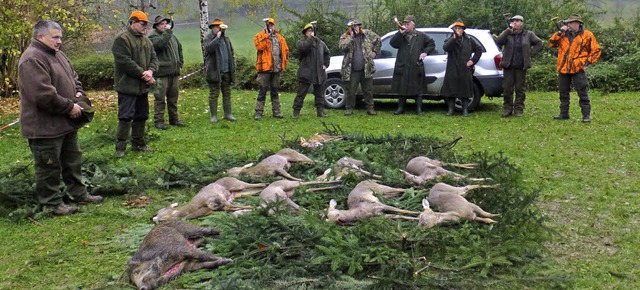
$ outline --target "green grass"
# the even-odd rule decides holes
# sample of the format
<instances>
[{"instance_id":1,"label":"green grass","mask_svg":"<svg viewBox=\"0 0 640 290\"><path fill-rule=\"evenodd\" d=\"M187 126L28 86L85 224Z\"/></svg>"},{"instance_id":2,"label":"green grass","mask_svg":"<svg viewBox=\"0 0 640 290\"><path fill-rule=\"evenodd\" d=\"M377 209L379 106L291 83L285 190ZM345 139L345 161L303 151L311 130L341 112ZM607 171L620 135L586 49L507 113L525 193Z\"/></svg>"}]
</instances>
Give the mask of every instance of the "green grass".
<instances>
[{"instance_id":1,"label":"green grass","mask_svg":"<svg viewBox=\"0 0 640 290\"><path fill-rule=\"evenodd\" d=\"M380 136L386 134L425 135L447 140L463 137L454 148L456 154L465 156L481 150L494 154L501 152L513 163L522 168L526 188L542 190L540 205L550 218L550 227L558 233L553 241L545 245L550 249L550 258L573 277L576 289L633 289L640 278L639 250L637 246L640 231L637 196L640 191L640 165L637 109L629 104L635 103L636 93L602 95L592 91L593 123L582 125L576 96L572 98L571 121L552 121L558 110L557 93L529 92L524 118L501 118L501 99L485 100L482 106L468 118L444 116L444 105L439 102L428 103L422 116L410 113L399 116L393 115L396 103L377 102L378 116L369 117L360 109L355 116L344 117L341 111L331 111L324 121L340 125L346 132ZM103 204L84 206L81 213L68 217L46 218L35 221L23 220L17 223L4 219L0 220L0 253L0 289L48 288L53 289L84 288L104 288L124 271L126 262L131 252L118 246L113 240L127 230L149 229L146 219L175 195L191 191L169 189L165 192L152 191L136 192L120 196L108 196ZM115 161L118 166L131 164L152 170L162 169L170 158L189 163L208 154L241 154L255 157L263 149L274 150L281 147L280 135L290 139L299 136L307 137L323 129L312 107L310 95L299 120L291 120L293 94L282 94L282 106L285 119L272 119L267 106L266 117L259 121L252 120L256 92L233 91L234 113L239 121L210 124L205 90L181 91L180 111L182 119L188 124L186 128L171 128L165 131L150 129L151 145L157 151L152 154L128 154L123 160ZM112 139L100 138L112 134L117 122L113 111L98 114L94 122L79 132L86 159L113 155ZM30 163L31 158L26 140L20 137L18 126L3 131L0 140L0 160L5 166ZM147 209L126 209L120 203L143 194L156 197L155 203ZM15 113L2 114L0 123L5 124L18 118ZM108 145L89 144L101 139Z\"/></svg>"},{"instance_id":2,"label":"green grass","mask_svg":"<svg viewBox=\"0 0 640 290\"><path fill-rule=\"evenodd\" d=\"M231 19L223 19L229 27L226 33L230 39L237 56L244 56L255 60L255 47L253 43L253 38L262 28L262 22L254 23L249 18L242 16L236 16ZM202 62L202 56L200 40L200 32L199 23L192 23L194 24L177 25L174 29L175 34L183 46L183 54L185 59L185 63Z\"/></svg>"}]
</instances>

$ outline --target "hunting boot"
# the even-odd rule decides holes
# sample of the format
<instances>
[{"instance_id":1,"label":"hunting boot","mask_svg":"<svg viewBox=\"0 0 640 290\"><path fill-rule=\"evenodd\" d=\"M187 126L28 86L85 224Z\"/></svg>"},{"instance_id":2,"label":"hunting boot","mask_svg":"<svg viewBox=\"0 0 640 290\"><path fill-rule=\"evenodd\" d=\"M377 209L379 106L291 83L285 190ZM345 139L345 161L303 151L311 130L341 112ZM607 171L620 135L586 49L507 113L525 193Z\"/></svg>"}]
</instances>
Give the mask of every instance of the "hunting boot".
<instances>
[{"instance_id":1,"label":"hunting boot","mask_svg":"<svg viewBox=\"0 0 640 290\"><path fill-rule=\"evenodd\" d=\"M257 101L256 104L255 111L255 115L254 119L256 120L260 120L262 117L264 109L265 103L264 101Z\"/></svg>"},{"instance_id":2,"label":"hunting boot","mask_svg":"<svg viewBox=\"0 0 640 290\"><path fill-rule=\"evenodd\" d=\"M272 114L274 118L279 118L279 119L283 118L283 116L281 112L280 113L281 106L279 98L273 98L272 96L271 100L272 106Z\"/></svg>"},{"instance_id":3,"label":"hunting boot","mask_svg":"<svg viewBox=\"0 0 640 290\"><path fill-rule=\"evenodd\" d=\"M231 121L235 121L237 120L232 114L231 105L231 101L230 99L228 100L223 99L223 103L224 119Z\"/></svg>"},{"instance_id":4,"label":"hunting boot","mask_svg":"<svg viewBox=\"0 0 640 290\"><path fill-rule=\"evenodd\" d=\"M125 154L128 139L130 134L131 128L131 121L119 121L117 130L116 135L117 140L116 143L116 151L115 158L123 158Z\"/></svg>"},{"instance_id":5,"label":"hunting boot","mask_svg":"<svg viewBox=\"0 0 640 290\"><path fill-rule=\"evenodd\" d=\"M142 120L140 121L134 121L131 123L131 127L132 151L143 152L153 152L153 149L147 147L144 139L146 120Z\"/></svg>"},{"instance_id":6,"label":"hunting boot","mask_svg":"<svg viewBox=\"0 0 640 290\"><path fill-rule=\"evenodd\" d=\"M445 101L448 107L448 110L446 114L447 116L451 116L454 114L455 104L455 99L451 98L446 98Z\"/></svg>"},{"instance_id":7,"label":"hunting boot","mask_svg":"<svg viewBox=\"0 0 640 290\"><path fill-rule=\"evenodd\" d=\"M463 114L464 117L468 117L468 108L469 100L468 98L465 98L461 99Z\"/></svg>"},{"instance_id":8,"label":"hunting boot","mask_svg":"<svg viewBox=\"0 0 640 290\"><path fill-rule=\"evenodd\" d=\"M328 116L325 112L323 106L320 106L316 108L317 113L317 117L319 117L323 118Z\"/></svg>"},{"instance_id":9,"label":"hunting boot","mask_svg":"<svg viewBox=\"0 0 640 290\"><path fill-rule=\"evenodd\" d=\"M298 119L300 115L300 110L294 110L293 113L293 119Z\"/></svg>"},{"instance_id":10,"label":"hunting boot","mask_svg":"<svg viewBox=\"0 0 640 290\"><path fill-rule=\"evenodd\" d=\"M422 96L418 96L415 101L416 103L416 112L418 115L422 115L423 113L422 108L422 104L423 98Z\"/></svg>"},{"instance_id":11,"label":"hunting boot","mask_svg":"<svg viewBox=\"0 0 640 290\"><path fill-rule=\"evenodd\" d=\"M218 99L217 97L215 98L210 97L209 100L209 104L211 116L210 122L212 123L216 123L218 120L217 115Z\"/></svg>"},{"instance_id":12,"label":"hunting boot","mask_svg":"<svg viewBox=\"0 0 640 290\"><path fill-rule=\"evenodd\" d=\"M406 99L405 97L399 97L398 102L398 108L394 113L395 115L404 114L405 111Z\"/></svg>"}]
</instances>

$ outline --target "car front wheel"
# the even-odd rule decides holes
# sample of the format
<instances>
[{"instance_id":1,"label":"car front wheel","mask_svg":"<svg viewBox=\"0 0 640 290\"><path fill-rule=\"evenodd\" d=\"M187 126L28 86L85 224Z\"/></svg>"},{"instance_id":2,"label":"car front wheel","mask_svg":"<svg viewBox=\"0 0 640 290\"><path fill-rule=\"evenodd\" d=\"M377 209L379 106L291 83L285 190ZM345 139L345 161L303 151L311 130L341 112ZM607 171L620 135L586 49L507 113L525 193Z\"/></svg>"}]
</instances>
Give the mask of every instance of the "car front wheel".
<instances>
[{"instance_id":1,"label":"car front wheel","mask_svg":"<svg viewBox=\"0 0 640 290\"><path fill-rule=\"evenodd\" d=\"M346 89L344 82L340 79L336 78L330 78L325 81L323 85L323 95L325 106L332 109L337 109L345 107L347 94Z\"/></svg>"}]
</instances>

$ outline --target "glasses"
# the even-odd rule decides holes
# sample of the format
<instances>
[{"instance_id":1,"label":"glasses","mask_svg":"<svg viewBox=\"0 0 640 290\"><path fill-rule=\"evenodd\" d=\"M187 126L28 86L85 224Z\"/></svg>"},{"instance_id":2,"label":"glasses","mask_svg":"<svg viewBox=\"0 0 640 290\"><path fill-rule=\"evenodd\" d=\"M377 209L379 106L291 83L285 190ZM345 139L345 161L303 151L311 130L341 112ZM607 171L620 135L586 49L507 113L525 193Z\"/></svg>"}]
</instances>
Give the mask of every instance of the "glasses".
<instances>
[{"instance_id":1,"label":"glasses","mask_svg":"<svg viewBox=\"0 0 640 290\"><path fill-rule=\"evenodd\" d=\"M137 21L137 23L138 23L142 26L146 27L148 24L147 22L143 21Z\"/></svg>"}]
</instances>

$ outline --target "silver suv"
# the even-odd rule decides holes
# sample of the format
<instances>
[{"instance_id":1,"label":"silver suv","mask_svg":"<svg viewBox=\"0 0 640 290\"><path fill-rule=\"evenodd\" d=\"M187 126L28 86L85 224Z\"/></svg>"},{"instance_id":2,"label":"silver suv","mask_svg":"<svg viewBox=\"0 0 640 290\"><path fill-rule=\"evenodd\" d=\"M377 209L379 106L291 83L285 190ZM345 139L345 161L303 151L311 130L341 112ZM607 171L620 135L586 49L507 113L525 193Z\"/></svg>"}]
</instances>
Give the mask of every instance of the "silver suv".
<instances>
[{"instance_id":1,"label":"silver suv","mask_svg":"<svg viewBox=\"0 0 640 290\"><path fill-rule=\"evenodd\" d=\"M503 72L499 64L503 54L495 43L489 30L468 28L464 31L476 40L483 46L483 55L475 67L474 78L475 87L473 96L468 109L472 110L479 105L482 95L493 97L501 97ZM426 80L425 99L436 100L442 100L440 93L444 78L446 68L447 54L442 48L445 40L452 35L452 30L448 28L417 28L435 40L435 51L423 60L424 64ZM373 90L374 98L398 98L397 94L391 90L391 86L397 50L388 43L397 30L384 34L381 39L382 44L381 51L375 60L376 72L373 77ZM328 77L323 86L324 98L326 107L335 109L344 107L346 102L346 87L341 77L341 68L343 56L333 56L330 65L326 70ZM461 105L458 100L455 105L459 110Z\"/></svg>"}]
</instances>

